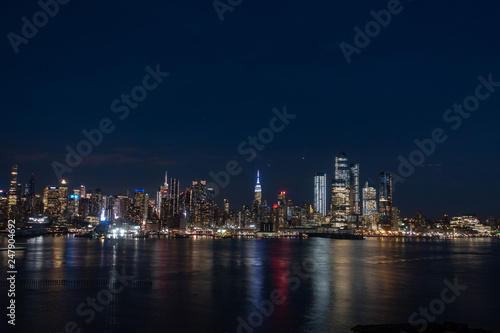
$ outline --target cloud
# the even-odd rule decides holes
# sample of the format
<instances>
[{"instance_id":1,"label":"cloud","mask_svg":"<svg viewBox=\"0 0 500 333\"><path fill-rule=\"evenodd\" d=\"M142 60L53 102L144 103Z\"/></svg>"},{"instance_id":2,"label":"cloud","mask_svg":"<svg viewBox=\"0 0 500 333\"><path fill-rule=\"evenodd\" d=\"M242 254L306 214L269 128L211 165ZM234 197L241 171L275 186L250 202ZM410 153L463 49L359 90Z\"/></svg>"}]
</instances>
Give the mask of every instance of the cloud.
<instances>
[{"instance_id":1,"label":"cloud","mask_svg":"<svg viewBox=\"0 0 500 333\"><path fill-rule=\"evenodd\" d=\"M16 155L14 158L15 161L24 162L40 161L43 160L47 159L49 155L48 153L35 153L37 154L32 154Z\"/></svg>"}]
</instances>

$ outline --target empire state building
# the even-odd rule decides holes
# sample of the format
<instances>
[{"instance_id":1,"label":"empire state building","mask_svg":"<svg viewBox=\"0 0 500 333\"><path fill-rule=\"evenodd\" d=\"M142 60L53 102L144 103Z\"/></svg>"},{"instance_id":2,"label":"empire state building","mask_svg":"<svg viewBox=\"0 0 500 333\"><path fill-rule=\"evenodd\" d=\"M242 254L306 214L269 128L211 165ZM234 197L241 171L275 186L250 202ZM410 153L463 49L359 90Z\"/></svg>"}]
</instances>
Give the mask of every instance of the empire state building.
<instances>
[{"instance_id":1,"label":"empire state building","mask_svg":"<svg viewBox=\"0 0 500 333\"><path fill-rule=\"evenodd\" d=\"M259 169L257 172L257 182L255 187L254 198L254 202L258 202L259 207L260 206L262 202L262 191L260 182L260 178Z\"/></svg>"}]
</instances>

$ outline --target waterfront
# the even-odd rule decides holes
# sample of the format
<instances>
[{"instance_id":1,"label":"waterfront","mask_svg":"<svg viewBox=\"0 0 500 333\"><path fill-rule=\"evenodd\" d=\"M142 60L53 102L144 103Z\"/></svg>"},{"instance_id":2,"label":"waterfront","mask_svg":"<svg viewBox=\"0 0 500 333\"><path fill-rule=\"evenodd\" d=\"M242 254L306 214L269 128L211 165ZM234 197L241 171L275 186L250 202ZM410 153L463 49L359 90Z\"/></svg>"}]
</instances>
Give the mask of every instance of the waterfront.
<instances>
[{"instance_id":1,"label":"waterfront","mask_svg":"<svg viewBox=\"0 0 500 333\"><path fill-rule=\"evenodd\" d=\"M346 332L356 324L406 323L411 314L440 296L446 278L451 282L456 278L468 288L438 316L437 322L451 321L468 323L474 327L498 330L500 322L497 318L500 243L498 238L483 238L443 240L396 238L371 238L361 241L316 238L304 239L216 239L201 237L186 239L110 239L96 240L66 236L45 236L28 239L27 250L17 252L18 278L41 280L69 280L108 281L124 271L138 281L152 281L152 288L126 287L88 323L89 315L79 316L77 307L89 297L95 298L103 286L65 286L61 285L39 286L19 285L17 297L17 331L64 332L66 323L74 321L83 332L237 332L239 317L246 321L259 304L271 299L272 292L277 290L286 298L283 303L276 305L269 317L263 316L263 323L252 329L256 332ZM2 268L7 261L6 253L2 253ZM6 246L6 238L1 238L0 247ZM7 289L2 285L0 289L3 295Z\"/></svg>"}]
</instances>

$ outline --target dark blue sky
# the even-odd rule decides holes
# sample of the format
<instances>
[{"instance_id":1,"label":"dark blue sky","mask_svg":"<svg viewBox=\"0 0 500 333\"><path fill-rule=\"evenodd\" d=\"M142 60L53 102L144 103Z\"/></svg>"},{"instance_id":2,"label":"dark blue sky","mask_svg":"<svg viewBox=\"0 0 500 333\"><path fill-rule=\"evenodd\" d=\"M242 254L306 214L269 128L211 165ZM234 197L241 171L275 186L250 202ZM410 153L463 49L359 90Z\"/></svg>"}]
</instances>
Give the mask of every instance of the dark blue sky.
<instances>
[{"instance_id":1,"label":"dark blue sky","mask_svg":"<svg viewBox=\"0 0 500 333\"><path fill-rule=\"evenodd\" d=\"M405 216L413 216L421 209L429 216L469 213L500 217L497 192L500 187L498 137L500 89L494 93L455 132L443 120L443 112L474 92L479 74L500 81L499 1L401 1L403 9L348 65L339 47L342 41L353 44L355 25L363 28L372 18L369 11L386 9L388 1L244 1L220 21L211 1L74 1L59 7L59 11L16 55L7 37L8 32L21 33L23 15L30 20L40 8L36 1L5 0L0 6L0 30L4 36L0 46L2 77L0 82L1 134L0 188L7 189L11 164L19 164L21 182L27 182L32 171L36 174L38 191L58 180L50 165L54 161L64 162L66 144L74 147L84 138L80 131L96 128L102 118L110 118L116 127L67 178L71 187L84 183L90 190L99 187L106 193L113 194L144 187L151 193L161 184L166 169L185 189L193 179L208 179L209 172L222 170L230 159L240 160L243 170L218 197L230 197L235 206L251 203L256 170L261 169L264 198L275 203L278 190L286 190L296 203L312 198L314 171L326 171L331 182L334 156L344 150L352 162L360 162L361 178L377 180L380 170L397 172L399 155L408 156L416 147L412 141L429 137L432 130L441 126L449 136L424 163L441 167L419 167L405 183L396 185L395 202ZM274 106L281 110L284 105L297 117L250 164L236 150L240 143L269 124ZM146 67L157 65L171 74L122 122L110 109L111 102L142 82Z\"/></svg>"}]
</instances>

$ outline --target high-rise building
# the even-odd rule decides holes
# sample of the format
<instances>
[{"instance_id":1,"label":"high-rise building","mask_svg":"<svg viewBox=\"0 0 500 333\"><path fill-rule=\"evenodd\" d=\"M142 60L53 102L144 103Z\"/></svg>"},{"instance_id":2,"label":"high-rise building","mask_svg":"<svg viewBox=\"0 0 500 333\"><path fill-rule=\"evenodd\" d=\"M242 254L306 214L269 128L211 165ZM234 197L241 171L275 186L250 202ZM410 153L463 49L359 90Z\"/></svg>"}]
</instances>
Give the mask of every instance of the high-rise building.
<instances>
[{"instance_id":1,"label":"high-rise building","mask_svg":"<svg viewBox=\"0 0 500 333\"><path fill-rule=\"evenodd\" d=\"M135 192L132 204L129 207L128 214L130 222L136 225L141 225L145 223L147 210L147 206L149 202L149 198L144 189L136 189Z\"/></svg>"},{"instance_id":2,"label":"high-rise building","mask_svg":"<svg viewBox=\"0 0 500 333\"><path fill-rule=\"evenodd\" d=\"M160 199L164 202L162 206L163 210L163 216L161 219L163 225L165 221L168 228L180 228L181 208L179 188L179 182L177 179L171 178L169 188L170 193L167 197Z\"/></svg>"},{"instance_id":3,"label":"high-rise building","mask_svg":"<svg viewBox=\"0 0 500 333\"><path fill-rule=\"evenodd\" d=\"M324 217L326 214L326 177L325 173L316 172L314 176L314 211L323 215Z\"/></svg>"},{"instance_id":4,"label":"high-rise building","mask_svg":"<svg viewBox=\"0 0 500 333\"><path fill-rule=\"evenodd\" d=\"M97 189L95 189L94 193L87 193L87 197L89 198L89 212L88 216L96 217L100 217L102 212L102 196L101 191L98 187Z\"/></svg>"},{"instance_id":5,"label":"high-rise building","mask_svg":"<svg viewBox=\"0 0 500 333\"><path fill-rule=\"evenodd\" d=\"M210 227L213 222L214 194L213 188L207 188L207 184L206 180L202 180L198 181L193 181L192 183L190 199L191 200L190 207L191 212L190 219L191 226L206 228Z\"/></svg>"},{"instance_id":6,"label":"high-rise building","mask_svg":"<svg viewBox=\"0 0 500 333\"><path fill-rule=\"evenodd\" d=\"M215 222L216 212L218 211L218 207L216 206L215 199L215 190L212 186L207 186L207 196L206 194L207 199L205 207L205 217L204 222L210 227L215 227Z\"/></svg>"},{"instance_id":7,"label":"high-rise building","mask_svg":"<svg viewBox=\"0 0 500 333\"><path fill-rule=\"evenodd\" d=\"M68 219L69 215L68 211L69 201L68 203L69 197L69 191L68 189L66 180L63 179L61 182L61 185L58 190L59 192L59 198L61 213L59 221L62 222L66 222Z\"/></svg>"},{"instance_id":8,"label":"high-rise building","mask_svg":"<svg viewBox=\"0 0 500 333\"><path fill-rule=\"evenodd\" d=\"M35 209L35 201L36 196L35 189L35 178L33 173L27 185L26 183L25 193L26 201L26 213L30 215L34 213Z\"/></svg>"},{"instance_id":9,"label":"high-rise building","mask_svg":"<svg viewBox=\"0 0 500 333\"><path fill-rule=\"evenodd\" d=\"M80 197L79 201L79 205L78 209L79 215L83 218L84 218L90 215L90 199L85 197Z\"/></svg>"},{"instance_id":10,"label":"high-rise building","mask_svg":"<svg viewBox=\"0 0 500 333\"><path fill-rule=\"evenodd\" d=\"M262 195L262 190L260 182L260 173L258 169L257 174L257 180L254 192L254 199L252 205L252 218L253 222L257 225L261 222L263 210Z\"/></svg>"},{"instance_id":11,"label":"high-rise building","mask_svg":"<svg viewBox=\"0 0 500 333\"><path fill-rule=\"evenodd\" d=\"M156 209L160 217L162 216L162 207L164 206L164 202L165 200L168 196L168 192L169 188L168 183L167 172L165 172L165 177L163 185L159 187L158 192L157 190L156 205Z\"/></svg>"},{"instance_id":12,"label":"high-rise building","mask_svg":"<svg viewBox=\"0 0 500 333\"><path fill-rule=\"evenodd\" d=\"M13 164L11 173L11 177L8 200L9 217L13 219L15 219L16 218L18 213L19 207L20 196L18 194L18 166Z\"/></svg>"},{"instance_id":13,"label":"high-rise building","mask_svg":"<svg viewBox=\"0 0 500 333\"><path fill-rule=\"evenodd\" d=\"M58 221L61 211L61 205L59 201L60 196L59 195L59 191L57 187L51 186L47 186L44 190L43 202L45 213L51 221Z\"/></svg>"},{"instance_id":14,"label":"high-rise building","mask_svg":"<svg viewBox=\"0 0 500 333\"><path fill-rule=\"evenodd\" d=\"M260 182L260 173L258 169L257 174L257 180L254 193L254 200L258 202L259 205L263 204L262 203L262 190Z\"/></svg>"},{"instance_id":15,"label":"high-rise building","mask_svg":"<svg viewBox=\"0 0 500 333\"><path fill-rule=\"evenodd\" d=\"M359 173L359 164L350 164L350 178L349 176L350 186L349 201L350 209L350 215L361 215L360 198Z\"/></svg>"},{"instance_id":16,"label":"high-rise building","mask_svg":"<svg viewBox=\"0 0 500 333\"><path fill-rule=\"evenodd\" d=\"M179 213L180 205L179 183L178 179L172 178L170 180L170 186L169 203L170 201L169 208L169 214L170 216L174 216Z\"/></svg>"},{"instance_id":17,"label":"high-rise building","mask_svg":"<svg viewBox=\"0 0 500 333\"><path fill-rule=\"evenodd\" d=\"M7 221L9 217L8 215L9 213L9 199L7 193L6 193L2 190L0 190L0 225L4 224L3 225L4 228L7 228Z\"/></svg>"},{"instance_id":18,"label":"high-rise building","mask_svg":"<svg viewBox=\"0 0 500 333\"><path fill-rule=\"evenodd\" d=\"M386 171L380 173L379 201L380 224L382 224L382 228L389 229L392 227L392 217L393 199L393 195L392 174Z\"/></svg>"},{"instance_id":19,"label":"high-rise building","mask_svg":"<svg viewBox=\"0 0 500 333\"><path fill-rule=\"evenodd\" d=\"M80 191L79 187L78 189L73 189L73 194L70 194L69 198L68 213L69 217L74 217L79 215Z\"/></svg>"},{"instance_id":20,"label":"high-rise building","mask_svg":"<svg viewBox=\"0 0 500 333\"><path fill-rule=\"evenodd\" d=\"M35 196L36 192L35 191L35 177L33 173L32 173L31 177L28 183L28 187L29 195L34 196Z\"/></svg>"},{"instance_id":21,"label":"high-rise building","mask_svg":"<svg viewBox=\"0 0 500 333\"><path fill-rule=\"evenodd\" d=\"M129 197L127 196L118 196L119 201L119 205L118 218L120 218L122 222L127 221L129 220L128 213L129 207L131 203L131 201Z\"/></svg>"},{"instance_id":22,"label":"high-rise building","mask_svg":"<svg viewBox=\"0 0 500 333\"><path fill-rule=\"evenodd\" d=\"M332 181L332 202L331 206L332 218L332 222L337 223L345 223L350 212L350 170L346 154L342 152L339 156L335 157L334 172L334 178Z\"/></svg>"},{"instance_id":23,"label":"high-rise building","mask_svg":"<svg viewBox=\"0 0 500 333\"><path fill-rule=\"evenodd\" d=\"M83 198L87 198L86 192L86 188L85 185L82 184L80 187L80 199Z\"/></svg>"},{"instance_id":24,"label":"high-rise building","mask_svg":"<svg viewBox=\"0 0 500 333\"><path fill-rule=\"evenodd\" d=\"M278 193L278 221L280 226L284 226L288 223L287 214L287 205L288 207L286 196L286 191L282 191Z\"/></svg>"},{"instance_id":25,"label":"high-rise building","mask_svg":"<svg viewBox=\"0 0 500 333\"><path fill-rule=\"evenodd\" d=\"M370 187L369 181L366 181L363 190L363 216L372 216L376 214L377 212L377 192L375 187L371 186Z\"/></svg>"}]
</instances>

